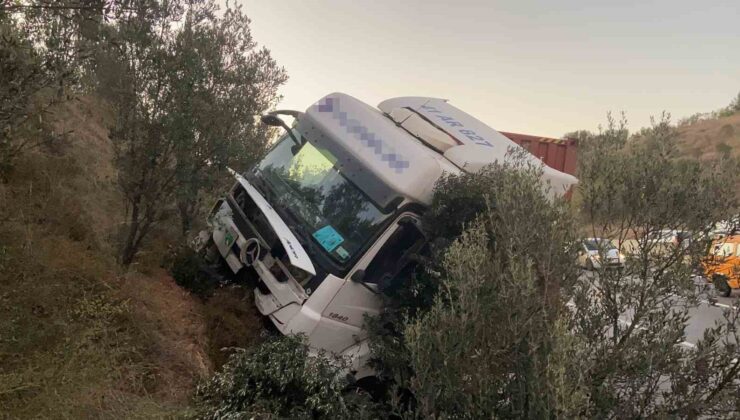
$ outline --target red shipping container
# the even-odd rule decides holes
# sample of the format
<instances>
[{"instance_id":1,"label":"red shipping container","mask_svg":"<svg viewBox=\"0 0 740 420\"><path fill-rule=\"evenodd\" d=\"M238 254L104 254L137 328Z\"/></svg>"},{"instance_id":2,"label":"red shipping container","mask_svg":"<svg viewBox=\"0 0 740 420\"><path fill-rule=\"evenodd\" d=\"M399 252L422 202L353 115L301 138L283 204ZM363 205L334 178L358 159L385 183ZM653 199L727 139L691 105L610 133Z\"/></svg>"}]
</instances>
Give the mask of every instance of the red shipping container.
<instances>
[{"instance_id":1,"label":"red shipping container","mask_svg":"<svg viewBox=\"0 0 740 420\"><path fill-rule=\"evenodd\" d=\"M575 176L577 165L577 150L578 142L574 139L558 139L522 134L506 132L500 132L505 136L520 145L539 158L547 165L558 170Z\"/></svg>"}]
</instances>

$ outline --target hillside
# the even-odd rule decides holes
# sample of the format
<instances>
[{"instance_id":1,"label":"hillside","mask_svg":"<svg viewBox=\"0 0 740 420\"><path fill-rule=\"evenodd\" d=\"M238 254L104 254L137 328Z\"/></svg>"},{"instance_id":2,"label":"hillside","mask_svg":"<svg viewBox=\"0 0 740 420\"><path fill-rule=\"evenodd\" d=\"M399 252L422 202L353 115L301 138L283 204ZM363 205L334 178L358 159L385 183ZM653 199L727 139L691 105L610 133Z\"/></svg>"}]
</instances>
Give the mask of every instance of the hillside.
<instances>
[{"instance_id":1,"label":"hillside","mask_svg":"<svg viewBox=\"0 0 740 420\"><path fill-rule=\"evenodd\" d=\"M125 207L117 185L111 144L107 132L112 117L103 102L87 97L65 103L53 111L53 130L65 135L58 141L25 154L5 184L0 183L0 362L0 417L117 418L178 416L187 412L194 386L224 359L221 348L242 345L256 338L243 333L246 325L260 322L245 300L243 290L224 289L206 303L182 290L159 266L169 243L174 243L177 236L164 228L155 233L159 240L149 242L139 264L127 271L116 264L114 246Z\"/></svg>"},{"instance_id":2,"label":"hillside","mask_svg":"<svg viewBox=\"0 0 740 420\"><path fill-rule=\"evenodd\" d=\"M125 218L124 201L118 188L112 145L108 135L113 118L106 104L93 97L85 97L67 102L53 111L53 129L62 139L25 154L5 183L0 183L0 387L0 418L34 417L155 418L188 415L195 385L226 360L225 348L246 347L260 340L261 318L254 309L247 291L237 287L220 289L205 301L182 290L161 266L171 247L184 243L175 217L162 224L145 246L136 263L129 270L118 266L115 257L120 225ZM702 121L678 127L682 150L688 156L703 159L728 154L740 157L740 114Z\"/></svg>"},{"instance_id":3,"label":"hillside","mask_svg":"<svg viewBox=\"0 0 740 420\"><path fill-rule=\"evenodd\" d=\"M734 115L712 119L702 120L689 125L679 126L678 130L681 146L684 153L691 157L702 159L716 158L723 155L740 156L740 113L735 113Z\"/></svg>"}]
</instances>

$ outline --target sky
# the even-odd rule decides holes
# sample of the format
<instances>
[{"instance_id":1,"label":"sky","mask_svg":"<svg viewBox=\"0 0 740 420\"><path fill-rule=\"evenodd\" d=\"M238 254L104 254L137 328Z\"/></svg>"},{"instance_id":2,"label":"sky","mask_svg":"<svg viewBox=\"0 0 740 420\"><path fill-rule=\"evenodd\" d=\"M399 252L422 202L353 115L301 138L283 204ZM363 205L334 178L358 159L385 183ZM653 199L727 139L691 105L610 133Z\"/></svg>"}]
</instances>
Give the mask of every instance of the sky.
<instances>
[{"instance_id":1,"label":"sky","mask_svg":"<svg viewBox=\"0 0 740 420\"><path fill-rule=\"evenodd\" d=\"M625 111L632 131L649 124L650 116L669 111L675 119L727 106L740 90L740 2L703 0L643 1L584 1L385 0L239 0L251 20L252 33L257 43L270 49L278 64L285 68L290 78L280 91L283 98L278 108L304 110L327 93L344 92L372 105L396 96L426 96L443 98L498 130L556 137L577 129L595 130L606 121L606 113Z\"/></svg>"}]
</instances>

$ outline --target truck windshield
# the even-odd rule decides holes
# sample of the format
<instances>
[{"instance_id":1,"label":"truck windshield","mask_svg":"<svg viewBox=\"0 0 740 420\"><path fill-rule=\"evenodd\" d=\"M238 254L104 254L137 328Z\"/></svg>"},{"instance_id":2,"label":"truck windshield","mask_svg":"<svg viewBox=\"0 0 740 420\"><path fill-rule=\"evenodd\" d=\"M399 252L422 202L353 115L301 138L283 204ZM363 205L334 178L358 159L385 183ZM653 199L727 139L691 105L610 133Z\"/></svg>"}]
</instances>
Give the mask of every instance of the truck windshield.
<instances>
[{"instance_id":1,"label":"truck windshield","mask_svg":"<svg viewBox=\"0 0 740 420\"><path fill-rule=\"evenodd\" d=\"M276 144L258 166L257 170L271 192L272 200L276 202L278 209L289 212L304 236L310 236L320 249L341 265L350 261L366 244L390 215L382 212L362 191L345 177L335 164L338 160L327 151L318 148L305 140L302 145L296 145L289 136L285 135Z\"/></svg>"}]
</instances>

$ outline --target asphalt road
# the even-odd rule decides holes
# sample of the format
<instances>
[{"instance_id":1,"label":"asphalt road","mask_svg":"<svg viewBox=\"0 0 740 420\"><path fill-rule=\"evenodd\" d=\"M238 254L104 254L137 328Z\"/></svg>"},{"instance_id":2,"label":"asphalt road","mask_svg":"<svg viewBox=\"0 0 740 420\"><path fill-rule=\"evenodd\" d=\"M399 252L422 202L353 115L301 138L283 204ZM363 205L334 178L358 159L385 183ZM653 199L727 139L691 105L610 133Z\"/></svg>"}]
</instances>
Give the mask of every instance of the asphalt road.
<instances>
[{"instance_id":1,"label":"asphalt road","mask_svg":"<svg viewBox=\"0 0 740 420\"><path fill-rule=\"evenodd\" d=\"M711 284L710 284L699 306L690 311L691 318L687 326L686 333L686 341L693 344L697 342L702 336L704 330L715 325L715 322L725 322L724 311L732 310L736 310L737 301L740 297L740 290L733 290L731 297L723 297L716 294ZM706 284L704 279L700 277L695 277L694 280L697 286Z\"/></svg>"},{"instance_id":2,"label":"asphalt road","mask_svg":"<svg viewBox=\"0 0 740 420\"><path fill-rule=\"evenodd\" d=\"M740 297L740 290L733 290L731 297L723 297L715 293L713 286L705 281L702 277L696 276L693 279L697 287L703 289L701 293L700 304L696 307L689 310L690 318L685 331L686 335L684 342L680 343L683 347L693 348L703 335L704 331L708 328L713 327L718 322L727 322L724 315L725 311L732 311L737 310L736 306ZM621 322L626 325L631 322L631 314L628 312L621 317ZM587 277L593 278L594 273L584 272L583 274Z\"/></svg>"},{"instance_id":3,"label":"asphalt road","mask_svg":"<svg viewBox=\"0 0 740 420\"><path fill-rule=\"evenodd\" d=\"M733 290L731 297L723 297L716 294L712 285L706 282L703 278L697 276L693 278L697 288L703 288L700 295L700 304L696 307L689 310L690 318L685 331L686 335L684 342L680 343L683 347L693 348L697 342L701 339L705 330L716 325L717 322L722 323L726 322L724 312L737 310L736 306L740 297L740 290ZM631 317L629 313L625 313L622 318L623 324L628 324ZM676 297L678 303L678 297Z\"/></svg>"}]
</instances>

